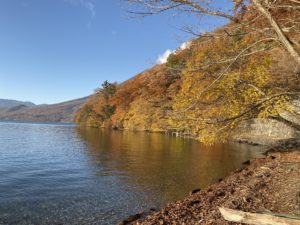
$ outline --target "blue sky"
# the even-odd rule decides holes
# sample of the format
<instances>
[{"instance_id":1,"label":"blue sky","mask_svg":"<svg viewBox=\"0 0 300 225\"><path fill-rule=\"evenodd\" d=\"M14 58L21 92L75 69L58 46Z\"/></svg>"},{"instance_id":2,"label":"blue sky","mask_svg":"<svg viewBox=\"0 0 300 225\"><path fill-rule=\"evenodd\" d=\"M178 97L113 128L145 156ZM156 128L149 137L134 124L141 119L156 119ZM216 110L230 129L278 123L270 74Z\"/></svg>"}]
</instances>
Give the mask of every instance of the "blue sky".
<instances>
[{"instance_id":1,"label":"blue sky","mask_svg":"<svg viewBox=\"0 0 300 225\"><path fill-rule=\"evenodd\" d=\"M13 99L31 101L38 104L45 103L56 103L89 95L106 80L121 82L154 65L157 61L158 56L163 54L167 50L173 50L179 47L181 43L192 37L179 30L183 25L199 23L193 16L172 17L171 15L163 15L148 17L143 19L129 18L125 10L128 6L121 0L0 0L0 98ZM220 25L223 21L218 21L210 18L203 21L199 29L204 30L210 30L216 23Z\"/></svg>"}]
</instances>

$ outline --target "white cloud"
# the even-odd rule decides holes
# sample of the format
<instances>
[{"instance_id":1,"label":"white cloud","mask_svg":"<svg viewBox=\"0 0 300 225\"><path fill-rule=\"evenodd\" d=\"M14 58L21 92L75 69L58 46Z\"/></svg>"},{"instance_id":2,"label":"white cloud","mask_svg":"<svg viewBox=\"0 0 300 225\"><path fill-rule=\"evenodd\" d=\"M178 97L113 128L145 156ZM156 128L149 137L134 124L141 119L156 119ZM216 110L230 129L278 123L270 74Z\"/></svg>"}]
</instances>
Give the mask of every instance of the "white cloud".
<instances>
[{"instance_id":1,"label":"white cloud","mask_svg":"<svg viewBox=\"0 0 300 225\"><path fill-rule=\"evenodd\" d=\"M92 1L84 0L63 0L66 2L70 3L71 5L84 7L85 8L89 11L92 17L95 17L96 15L96 11L94 3L90 2Z\"/></svg>"},{"instance_id":2,"label":"white cloud","mask_svg":"<svg viewBox=\"0 0 300 225\"><path fill-rule=\"evenodd\" d=\"M167 49L169 50L167 50L161 55L159 55L157 60L156 61L157 64L162 64L166 63L168 58L172 53L176 54L176 49L175 51L173 50ZM180 50L184 50L190 48L191 44L191 41L187 41L187 42L182 43L179 48Z\"/></svg>"},{"instance_id":3,"label":"white cloud","mask_svg":"<svg viewBox=\"0 0 300 225\"><path fill-rule=\"evenodd\" d=\"M191 44L191 41L187 41L187 42L182 43L180 47L181 50L184 50L190 48Z\"/></svg>"},{"instance_id":4,"label":"white cloud","mask_svg":"<svg viewBox=\"0 0 300 225\"><path fill-rule=\"evenodd\" d=\"M162 64L166 63L168 58L170 55L171 54L175 52L173 51L172 51L170 49L166 50L162 55L159 55L157 61L156 59L157 64Z\"/></svg>"}]
</instances>

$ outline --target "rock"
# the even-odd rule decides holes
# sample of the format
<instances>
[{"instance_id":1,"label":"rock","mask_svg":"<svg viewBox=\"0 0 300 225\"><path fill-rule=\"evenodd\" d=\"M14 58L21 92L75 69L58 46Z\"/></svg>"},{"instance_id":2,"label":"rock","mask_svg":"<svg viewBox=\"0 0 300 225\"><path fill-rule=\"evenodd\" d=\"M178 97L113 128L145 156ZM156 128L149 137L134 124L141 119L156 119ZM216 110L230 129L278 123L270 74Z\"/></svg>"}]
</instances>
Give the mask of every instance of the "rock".
<instances>
[{"instance_id":1,"label":"rock","mask_svg":"<svg viewBox=\"0 0 300 225\"><path fill-rule=\"evenodd\" d=\"M150 208L149 210L150 214L152 212L156 212L158 210L155 208Z\"/></svg>"},{"instance_id":2,"label":"rock","mask_svg":"<svg viewBox=\"0 0 300 225\"><path fill-rule=\"evenodd\" d=\"M249 165L250 164L250 160L246 160L248 161L245 161L241 164L245 165Z\"/></svg>"},{"instance_id":3,"label":"rock","mask_svg":"<svg viewBox=\"0 0 300 225\"><path fill-rule=\"evenodd\" d=\"M190 192L190 196L191 195L195 194L201 191L200 187L199 189L196 189Z\"/></svg>"},{"instance_id":4,"label":"rock","mask_svg":"<svg viewBox=\"0 0 300 225\"><path fill-rule=\"evenodd\" d=\"M257 119L249 120L240 125L239 130L239 134L233 138L235 142L243 143L256 144L266 146L277 145L283 142L285 142L291 139L299 138L299 135L296 129L290 126L283 122L274 119L258 118ZM290 148L294 145L286 146ZM300 118L298 115L299 119L298 123L300 122ZM289 115L293 117L295 116Z\"/></svg>"},{"instance_id":5,"label":"rock","mask_svg":"<svg viewBox=\"0 0 300 225\"><path fill-rule=\"evenodd\" d=\"M126 225L135 221L139 219L143 216L144 212L140 212L140 213L130 216L126 219L120 222L118 225Z\"/></svg>"},{"instance_id":6,"label":"rock","mask_svg":"<svg viewBox=\"0 0 300 225\"><path fill-rule=\"evenodd\" d=\"M219 190L216 191L216 196L221 197L225 196L225 192L224 191L219 189Z\"/></svg>"},{"instance_id":7,"label":"rock","mask_svg":"<svg viewBox=\"0 0 300 225\"><path fill-rule=\"evenodd\" d=\"M194 200L190 202L189 205L190 206L192 206L196 204L199 204L201 202L198 200Z\"/></svg>"}]
</instances>

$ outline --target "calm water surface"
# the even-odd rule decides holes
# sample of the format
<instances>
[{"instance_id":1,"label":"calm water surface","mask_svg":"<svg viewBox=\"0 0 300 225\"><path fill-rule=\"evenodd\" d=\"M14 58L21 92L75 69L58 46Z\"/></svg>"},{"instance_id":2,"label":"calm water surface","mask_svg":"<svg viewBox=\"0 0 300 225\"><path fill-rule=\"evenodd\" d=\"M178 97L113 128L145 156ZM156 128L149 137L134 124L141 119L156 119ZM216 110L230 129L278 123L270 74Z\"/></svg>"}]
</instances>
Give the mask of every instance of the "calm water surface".
<instances>
[{"instance_id":1,"label":"calm water surface","mask_svg":"<svg viewBox=\"0 0 300 225\"><path fill-rule=\"evenodd\" d=\"M134 213L154 207L160 207L171 201L177 200L187 195L190 190L201 187L202 188L240 167L242 162L249 159L260 155L262 151L246 145L234 144L218 145L211 147L206 147L194 141L177 138L159 134L111 131L89 128L79 128L72 125L44 124L18 123L8 123L0 122L0 225L27 224L25 225L60 224L115 224L121 219Z\"/></svg>"}]
</instances>

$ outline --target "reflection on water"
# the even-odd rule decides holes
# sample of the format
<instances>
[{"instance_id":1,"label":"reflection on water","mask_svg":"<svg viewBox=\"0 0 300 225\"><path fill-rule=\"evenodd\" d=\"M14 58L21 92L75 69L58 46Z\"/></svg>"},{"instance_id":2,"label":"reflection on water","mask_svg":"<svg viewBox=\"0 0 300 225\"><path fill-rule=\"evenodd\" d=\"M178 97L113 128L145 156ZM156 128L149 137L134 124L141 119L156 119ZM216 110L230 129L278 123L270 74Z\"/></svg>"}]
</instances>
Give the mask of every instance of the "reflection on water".
<instances>
[{"instance_id":1,"label":"reflection on water","mask_svg":"<svg viewBox=\"0 0 300 225\"><path fill-rule=\"evenodd\" d=\"M249 159L260 155L259 151L250 146L235 144L222 144L211 147L203 146L195 141L177 138L160 134L153 134L138 132L125 132L77 127L65 125L0 123L0 224L114 224L126 216L151 207L160 207L171 201L177 200L187 195L190 190L205 186L222 178L235 169L240 167L242 162Z\"/></svg>"}]
</instances>

